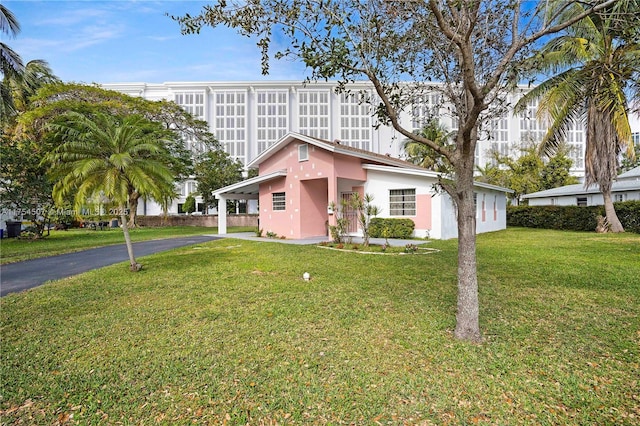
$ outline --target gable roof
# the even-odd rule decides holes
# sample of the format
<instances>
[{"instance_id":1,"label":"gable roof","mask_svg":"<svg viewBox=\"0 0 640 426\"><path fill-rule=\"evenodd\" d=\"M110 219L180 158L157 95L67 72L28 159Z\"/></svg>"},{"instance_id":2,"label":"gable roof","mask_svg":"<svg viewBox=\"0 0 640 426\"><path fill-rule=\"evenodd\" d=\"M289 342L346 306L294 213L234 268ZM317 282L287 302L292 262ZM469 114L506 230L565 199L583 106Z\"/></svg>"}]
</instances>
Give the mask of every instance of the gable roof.
<instances>
[{"instance_id":1,"label":"gable roof","mask_svg":"<svg viewBox=\"0 0 640 426\"><path fill-rule=\"evenodd\" d=\"M640 166L639 166L617 176L617 181L626 180L640 180Z\"/></svg>"},{"instance_id":2,"label":"gable roof","mask_svg":"<svg viewBox=\"0 0 640 426\"><path fill-rule=\"evenodd\" d=\"M601 193L600 188L596 185L592 185L586 188L584 184L574 184L523 195L523 199L569 196ZM612 185L611 192L622 192L640 190L640 166L619 175Z\"/></svg>"},{"instance_id":3,"label":"gable roof","mask_svg":"<svg viewBox=\"0 0 640 426\"><path fill-rule=\"evenodd\" d=\"M575 184L551 189L528 194L522 196L523 199L569 196L579 195L594 194L601 192L597 185L593 185L586 187L582 184ZM628 180L624 181L616 181L612 184L611 193L620 192L640 190L640 180Z\"/></svg>"},{"instance_id":4,"label":"gable roof","mask_svg":"<svg viewBox=\"0 0 640 426\"><path fill-rule=\"evenodd\" d=\"M386 155L379 154L342 144L338 141L331 142L313 137L294 132L289 132L270 147L249 163L247 164L247 168L257 168L262 162L271 157L287 145L295 140L315 146L330 152L358 158L365 160L392 166L423 170L425 169L407 161L396 158Z\"/></svg>"}]
</instances>

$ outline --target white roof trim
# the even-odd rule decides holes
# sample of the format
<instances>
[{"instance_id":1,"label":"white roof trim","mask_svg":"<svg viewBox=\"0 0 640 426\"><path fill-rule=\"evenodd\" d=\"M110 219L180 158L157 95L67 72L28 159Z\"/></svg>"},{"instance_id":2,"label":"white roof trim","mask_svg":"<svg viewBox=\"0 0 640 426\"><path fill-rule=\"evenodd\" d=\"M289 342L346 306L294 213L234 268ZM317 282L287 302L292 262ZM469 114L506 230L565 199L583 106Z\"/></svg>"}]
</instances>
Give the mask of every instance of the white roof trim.
<instances>
[{"instance_id":1,"label":"white roof trim","mask_svg":"<svg viewBox=\"0 0 640 426\"><path fill-rule=\"evenodd\" d=\"M413 169L391 166L384 166L369 164L363 164L363 169L385 172L409 175L420 176L438 179L442 176L442 173L432 171L424 169ZM513 193L514 191L510 189L489 184L474 181L474 186L486 189L498 191L498 192Z\"/></svg>"},{"instance_id":2,"label":"white roof trim","mask_svg":"<svg viewBox=\"0 0 640 426\"><path fill-rule=\"evenodd\" d=\"M216 199L221 195L226 194L257 194L259 189L259 184L276 178L285 176L287 175L287 171L283 169L265 175L259 176L242 181L216 190L212 193Z\"/></svg>"}]
</instances>

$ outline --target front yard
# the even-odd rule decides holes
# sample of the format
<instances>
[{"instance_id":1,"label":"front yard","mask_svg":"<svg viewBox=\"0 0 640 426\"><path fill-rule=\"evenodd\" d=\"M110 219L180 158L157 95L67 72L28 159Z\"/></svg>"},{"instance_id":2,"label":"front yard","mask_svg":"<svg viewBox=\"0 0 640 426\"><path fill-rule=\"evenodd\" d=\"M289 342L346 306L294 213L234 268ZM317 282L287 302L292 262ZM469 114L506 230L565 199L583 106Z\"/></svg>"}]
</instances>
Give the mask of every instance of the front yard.
<instances>
[{"instance_id":1,"label":"front yard","mask_svg":"<svg viewBox=\"0 0 640 426\"><path fill-rule=\"evenodd\" d=\"M608 235L520 229L478 236L478 257L484 344L474 345L453 341L456 298L456 241L431 241L428 246L441 251L425 256L370 256L315 247L226 239L145 257L145 270L133 275L121 264L2 298L0 312L2 389L0 411L3 424L396 424L639 424L640 413L640 235ZM302 273L309 272L311 280L303 281Z\"/></svg>"}]
</instances>

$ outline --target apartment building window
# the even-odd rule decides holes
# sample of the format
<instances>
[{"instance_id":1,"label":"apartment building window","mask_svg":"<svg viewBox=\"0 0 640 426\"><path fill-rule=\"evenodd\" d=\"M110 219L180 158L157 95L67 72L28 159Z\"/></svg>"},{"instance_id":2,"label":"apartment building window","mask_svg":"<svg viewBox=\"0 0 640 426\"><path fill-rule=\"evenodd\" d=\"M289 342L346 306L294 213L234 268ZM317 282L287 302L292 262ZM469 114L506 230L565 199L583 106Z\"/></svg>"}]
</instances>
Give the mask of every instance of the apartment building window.
<instances>
[{"instance_id":1,"label":"apartment building window","mask_svg":"<svg viewBox=\"0 0 640 426\"><path fill-rule=\"evenodd\" d=\"M284 192L274 192L276 193L272 193L272 210L275 211L284 211L286 208L286 193Z\"/></svg>"},{"instance_id":2,"label":"apartment building window","mask_svg":"<svg viewBox=\"0 0 640 426\"><path fill-rule=\"evenodd\" d=\"M329 91L298 90L299 126L300 133L325 140L329 139Z\"/></svg>"},{"instance_id":3,"label":"apartment building window","mask_svg":"<svg viewBox=\"0 0 640 426\"><path fill-rule=\"evenodd\" d=\"M195 181L187 181L186 184L186 195L193 194L197 192L197 182Z\"/></svg>"},{"instance_id":4,"label":"apartment building window","mask_svg":"<svg viewBox=\"0 0 640 426\"><path fill-rule=\"evenodd\" d=\"M179 92L175 94L174 99L175 103L181 106L183 109L197 118L205 121L204 102L205 96L203 92Z\"/></svg>"},{"instance_id":5,"label":"apartment building window","mask_svg":"<svg viewBox=\"0 0 640 426\"><path fill-rule=\"evenodd\" d=\"M429 122L438 117L438 112L441 101L439 94L422 94L424 95L419 95L413 100L412 105L411 114L413 131L419 131L429 124Z\"/></svg>"},{"instance_id":6,"label":"apartment building window","mask_svg":"<svg viewBox=\"0 0 640 426\"><path fill-rule=\"evenodd\" d=\"M372 133L371 114L371 108L369 104L363 101L363 97L368 98L371 93L367 91L363 93L342 93L340 99L341 103L340 108L340 137L341 143L356 148L367 150L371 150L371 137Z\"/></svg>"},{"instance_id":7,"label":"apartment building window","mask_svg":"<svg viewBox=\"0 0 640 426\"><path fill-rule=\"evenodd\" d=\"M584 169L584 152L585 148L584 141L584 130L579 126L575 123L572 123L568 130L567 135L567 139L566 141L569 148L568 156L572 159L573 163L572 168L577 169Z\"/></svg>"},{"instance_id":8,"label":"apartment building window","mask_svg":"<svg viewBox=\"0 0 640 426\"><path fill-rule=\"evenodd\" d=\"M490 121L490 129L488 135L492 151L499 153L502 156L509 156L509 141L508 120L505 116L504 118L494 119Z\"/></svg>"},{"instance_id":9,"label":"apartment building window","mask_svg":"<svg viewBox=\"0 0 640 426\"><path fill-rule=\"evenodd\" d=\"M390 190L390 206L389 210L391 216L415 216L416 212L416 201L415 188L411 189L396 189Z\"/></svg>"},{"instance_id":10,"label":"apartment building window","mask_svg":"<svg viewBox=\"0 0 640 426\"><path fill-rule=\"evenodd\" d=\"M257 138L258 154L262 152L272 145L279 139L286 134L288 127L288 90L282 90L272 91L260 90L256 92L257 122Z\"/></svg>"},{"instance_id":11,"label":"apartment building window","mask_svg":"<svg viewBox=\"0 0 640 426\"><path fill-rule=\"evenodd\" d=\"M215 104L214 134L221 143L225 150L232 158L237 159L244 163L246 159L246 105L246 91L216 91L214 96Z\"/></svg>"},{"instance_id":12,"label":"apartment building window","mask_svg":"<svg viewBox=\"0 0 640 426\"><path fill-rule=\"evenodd\" d=\"M587 206L587 197L577 197L577 206Z\"/></svg>"},{"instance_id":13,"label":"apartment building window","mask_svg":"<svg viewBox=\"0 0 640 426\"><path fill-rule=\"evenodd\" d=\"M537 118L538 100L532 100L527 103L524 111L519 114L520 118L520 125L521 141L525 143L531 143L529 142L539 143L544 137L547 131L547 125L543 122L539 121Z\"/></svg>"},{"instance_id":14,"label":"apartment building window","mask_svg":"<svg viewBox=\"0 0 640 426\"><path fill-rule=\"evenodd\" d=\"M627 194L614 194L614 202L622 202L626 200L627 196Z\"/></svg>"}]
</instances>

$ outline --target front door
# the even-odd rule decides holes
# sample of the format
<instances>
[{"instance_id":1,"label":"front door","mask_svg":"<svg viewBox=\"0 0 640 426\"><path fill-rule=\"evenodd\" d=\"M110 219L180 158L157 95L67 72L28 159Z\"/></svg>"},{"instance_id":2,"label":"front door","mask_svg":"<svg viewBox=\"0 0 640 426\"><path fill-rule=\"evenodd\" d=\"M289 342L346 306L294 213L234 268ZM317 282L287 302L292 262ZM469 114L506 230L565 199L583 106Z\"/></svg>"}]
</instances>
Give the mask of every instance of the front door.
<instances>
[{"instance_id":1,"label":"front door","mask_svg":"<svg viewBox=\"0 0 640 426\"><path fill-rule=\"evenodd\" d=\"M357 233L358 228L358 224L357 211L351 207L350 202L353 192L345 192L340 194L343 202L340 207L343 209L343 217L348 220L348 225L346 231L348 234Z\"/></svg>"}]
</instances>

